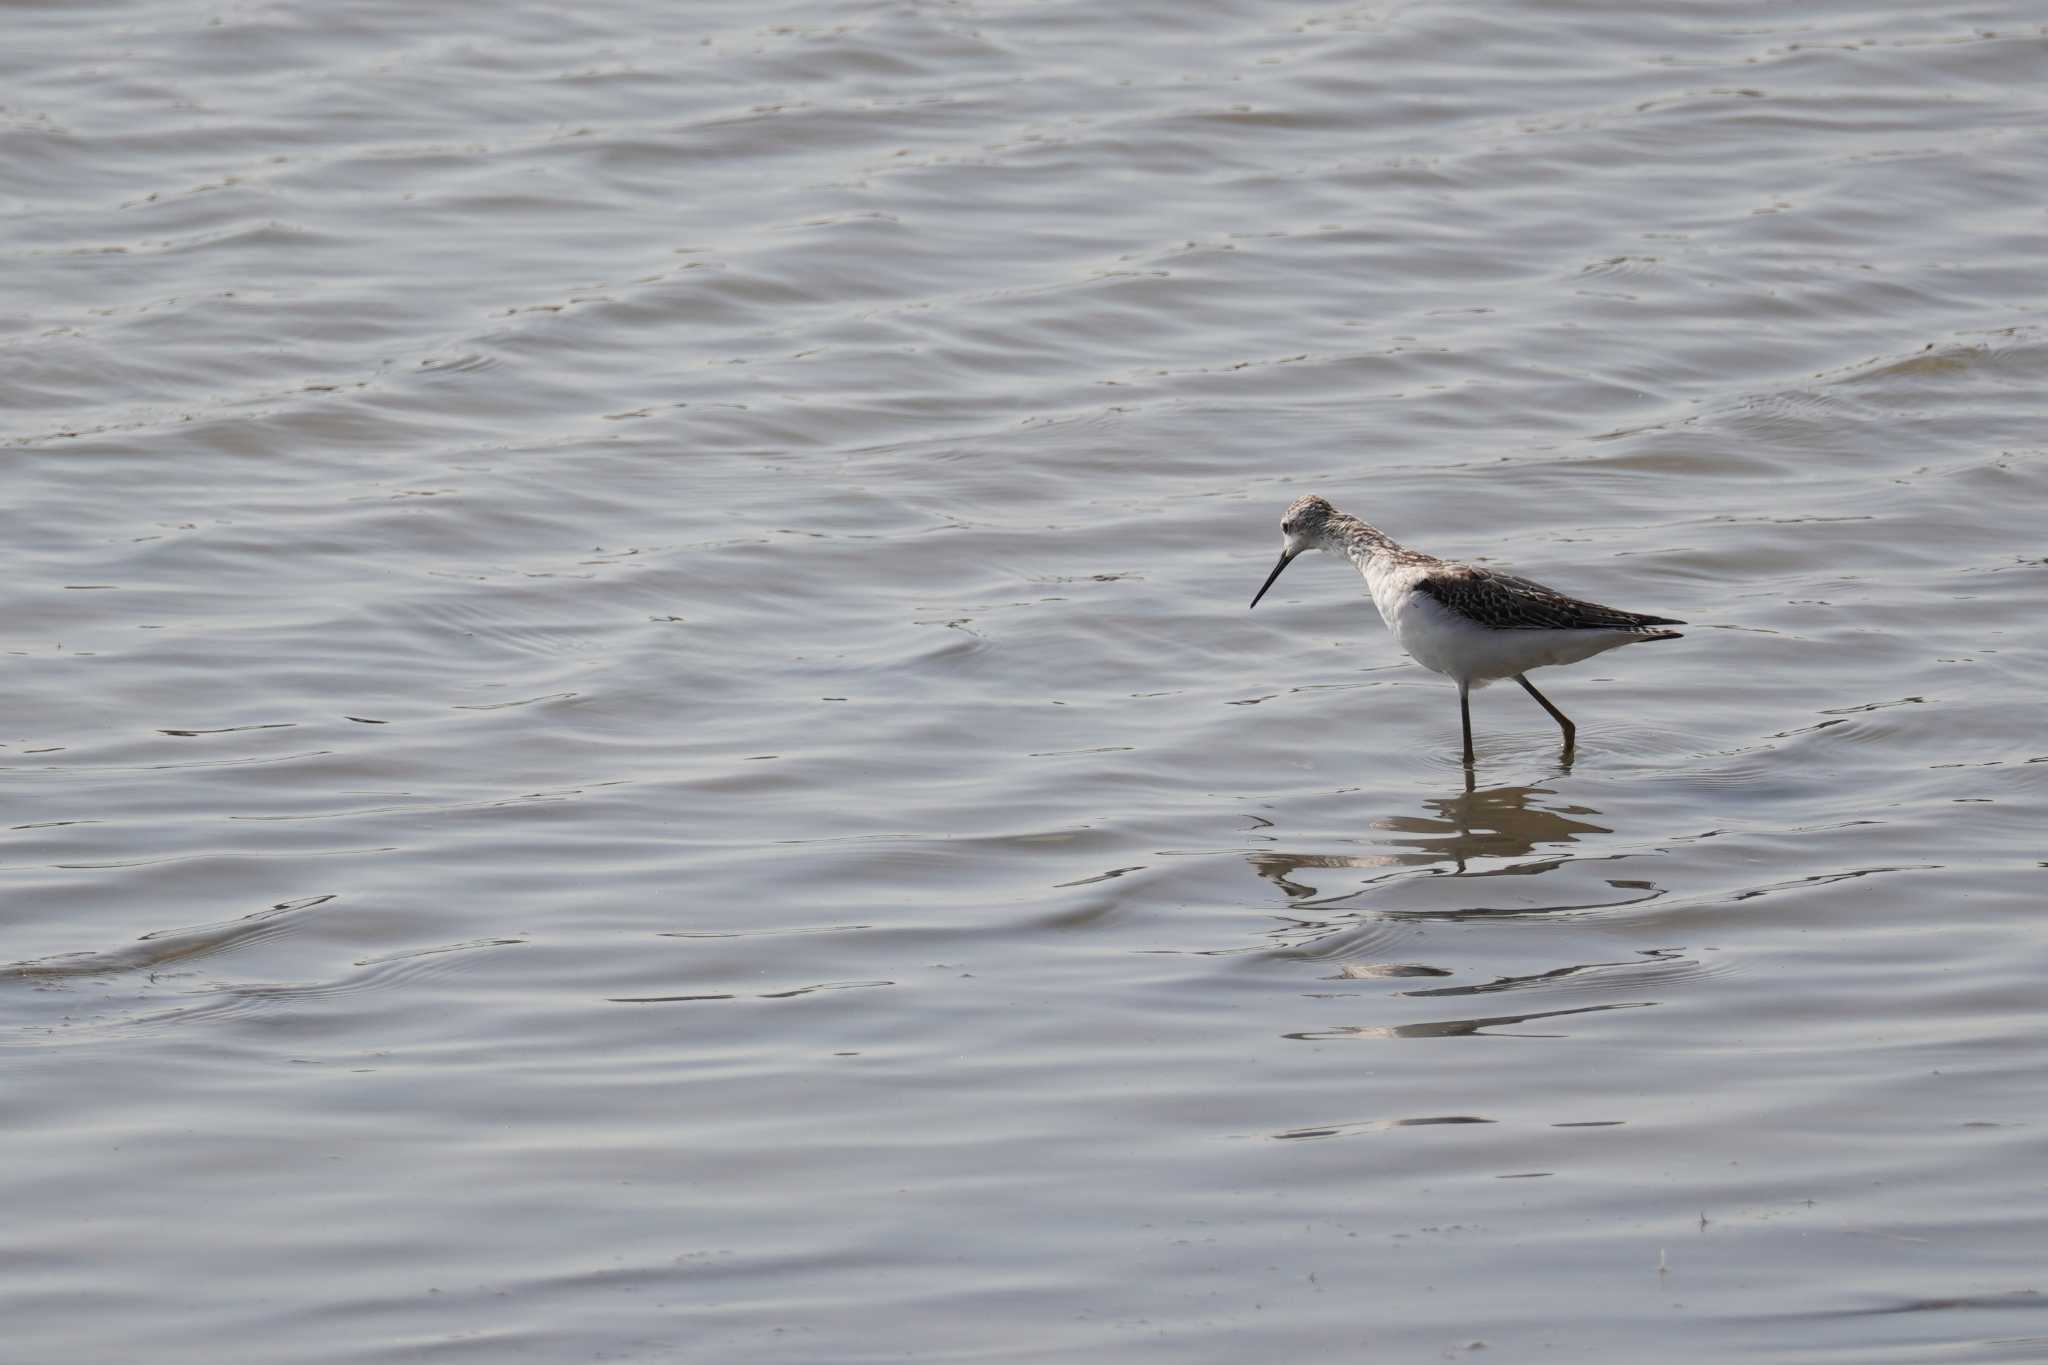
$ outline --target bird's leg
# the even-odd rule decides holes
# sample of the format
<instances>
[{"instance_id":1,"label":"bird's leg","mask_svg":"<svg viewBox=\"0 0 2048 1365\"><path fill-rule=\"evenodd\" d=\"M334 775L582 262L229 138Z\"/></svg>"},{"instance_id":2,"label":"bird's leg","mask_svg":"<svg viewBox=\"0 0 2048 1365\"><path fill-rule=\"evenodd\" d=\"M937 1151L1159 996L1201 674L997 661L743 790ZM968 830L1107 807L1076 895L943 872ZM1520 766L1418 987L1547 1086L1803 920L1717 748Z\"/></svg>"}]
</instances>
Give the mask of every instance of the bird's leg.
<instances>
[{"instance_id":1,"label":"bird's leg","mask_svg":"<svg viewBox=\"0 0 2048 1365\"><path fill-rule=\"evenodd\" d=\"M1463 762L1469 769L1475 761L1469 709L1469 685L1460 682L1460 701L1463 736Z\"/></svg>"},{"instance_id":2,"label":"bird's leg","mask_svg":"<svg viewBox=\"0 0 2048 1365\"><path fill-rule=\"evenodd\" d=\"M1530 683L1526 676L1517 674L1516 680L1545 710L1560 726L1563 737L1563 749L1568 753L1575 747L1575 727L1572 721L1567 717Z\"/></svg>"}]
</instances>

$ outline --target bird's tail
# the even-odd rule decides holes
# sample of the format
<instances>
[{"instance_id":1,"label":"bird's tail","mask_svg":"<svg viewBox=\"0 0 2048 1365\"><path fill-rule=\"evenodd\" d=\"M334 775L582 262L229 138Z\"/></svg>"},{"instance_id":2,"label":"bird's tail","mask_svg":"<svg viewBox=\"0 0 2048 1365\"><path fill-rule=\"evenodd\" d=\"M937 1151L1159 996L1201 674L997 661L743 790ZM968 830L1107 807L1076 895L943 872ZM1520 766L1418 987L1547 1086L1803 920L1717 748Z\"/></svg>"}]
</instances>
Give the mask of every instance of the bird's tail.
<instances>
[{"instance_id":1,"label":"bird's tail","mask_svg":"<svg viewBox=\"0 0 2048 1365\"><path fill-rule=\"evenodd\" d=\"M1644 639L1651 640L1683 638L1682 633L1675 631L1652 629L1656 627L1688 624L1683 620L1638 614L1634 614L1631 623L1632 628L1639 631Z\"/></svg>"}]
</instances>

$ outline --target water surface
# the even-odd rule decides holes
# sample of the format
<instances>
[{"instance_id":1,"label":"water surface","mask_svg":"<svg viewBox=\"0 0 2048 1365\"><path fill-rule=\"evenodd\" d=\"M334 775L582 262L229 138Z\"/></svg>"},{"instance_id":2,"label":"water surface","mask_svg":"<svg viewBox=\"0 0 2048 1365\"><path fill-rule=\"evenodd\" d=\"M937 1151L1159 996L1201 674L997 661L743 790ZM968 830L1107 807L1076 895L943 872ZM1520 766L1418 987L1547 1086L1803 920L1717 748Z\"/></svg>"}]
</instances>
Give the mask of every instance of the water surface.
<instances>
[{"instance_id":1,"label":"water surface","mask_svg":"<svg viewBox=\"0 0 2048 1365\"><path fill-rule=\"evenodd\" d=\"M13 6L4 65L0 409L8 458L0 1063L8 1358L38 1362L1086 1359L2033 1361L2048 1353L2042 1210L2046 589L2047 29L2031 6L1021 3L207 6ZM1575 756L1516 688L1476 696L1477 768L1459 765L1455 689L1406 663L1343 565L1305 561L1249 614L1289 499L1315 490L1414 544L1690 623L1684 642L1608 655L1539 681L1580 724Z\"/></svg>"}]
</instances>

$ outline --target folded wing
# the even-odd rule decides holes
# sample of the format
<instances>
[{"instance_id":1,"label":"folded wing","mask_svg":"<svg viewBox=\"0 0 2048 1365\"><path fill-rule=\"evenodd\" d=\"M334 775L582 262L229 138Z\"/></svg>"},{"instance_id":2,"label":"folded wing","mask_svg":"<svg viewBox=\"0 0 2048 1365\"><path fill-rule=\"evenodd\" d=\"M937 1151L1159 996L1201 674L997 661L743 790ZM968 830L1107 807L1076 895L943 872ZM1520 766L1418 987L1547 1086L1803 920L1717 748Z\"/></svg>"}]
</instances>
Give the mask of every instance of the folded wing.
<instances>
[{"instance_id":1,"label":"folded wing","mask_svg":"<svg viewBox=\"0 0 2048 1365\"><path fill-rule=\"evenodd\" d=\"M1678 633L1655 628L1686 623L1679 620L1621 610L1564 595L1534 581L1472 565L1446 563L1416 583L1417 588L1453 611L1484 627L1499 630L1598 630L1640 632L1651 638L1678 638Z\"/></svg>"}]
</instances>

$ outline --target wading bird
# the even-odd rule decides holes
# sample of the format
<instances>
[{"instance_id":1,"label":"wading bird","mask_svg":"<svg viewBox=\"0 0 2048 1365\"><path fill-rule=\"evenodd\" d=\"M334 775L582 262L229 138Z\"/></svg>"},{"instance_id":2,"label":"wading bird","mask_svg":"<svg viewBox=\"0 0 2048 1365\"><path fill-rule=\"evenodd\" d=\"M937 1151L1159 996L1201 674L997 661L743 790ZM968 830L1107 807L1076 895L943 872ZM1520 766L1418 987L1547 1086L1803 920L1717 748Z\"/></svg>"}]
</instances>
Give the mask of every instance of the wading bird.
<instances>
[{"instance_id":1,"label":"wading bird","mask_svg":"<svg viewBox=\"0 0 2048 1365\"><path fill-rule=\"evenodd\" d=\"M1281 558L1251 602L1253 608L1296 556L1316 548L1347 558L1360 572L1385 623L1415 662L1458 683L1466 765L1474 763L1469 703L1471 689L1512 676L1559 725L1567 755L1575 744L1575 725L1524 676L1533 668L1575 663L1618 646L1644 641L1682 638L1679 632L1661 628L1686 623L1673 619L1619 610L1561 594L1535 582L1471 564L1442 560L1402 546L1370 524L1340 511L1318 495L1295 500L1284 515Z\"/></svg>"}]
</instances>

